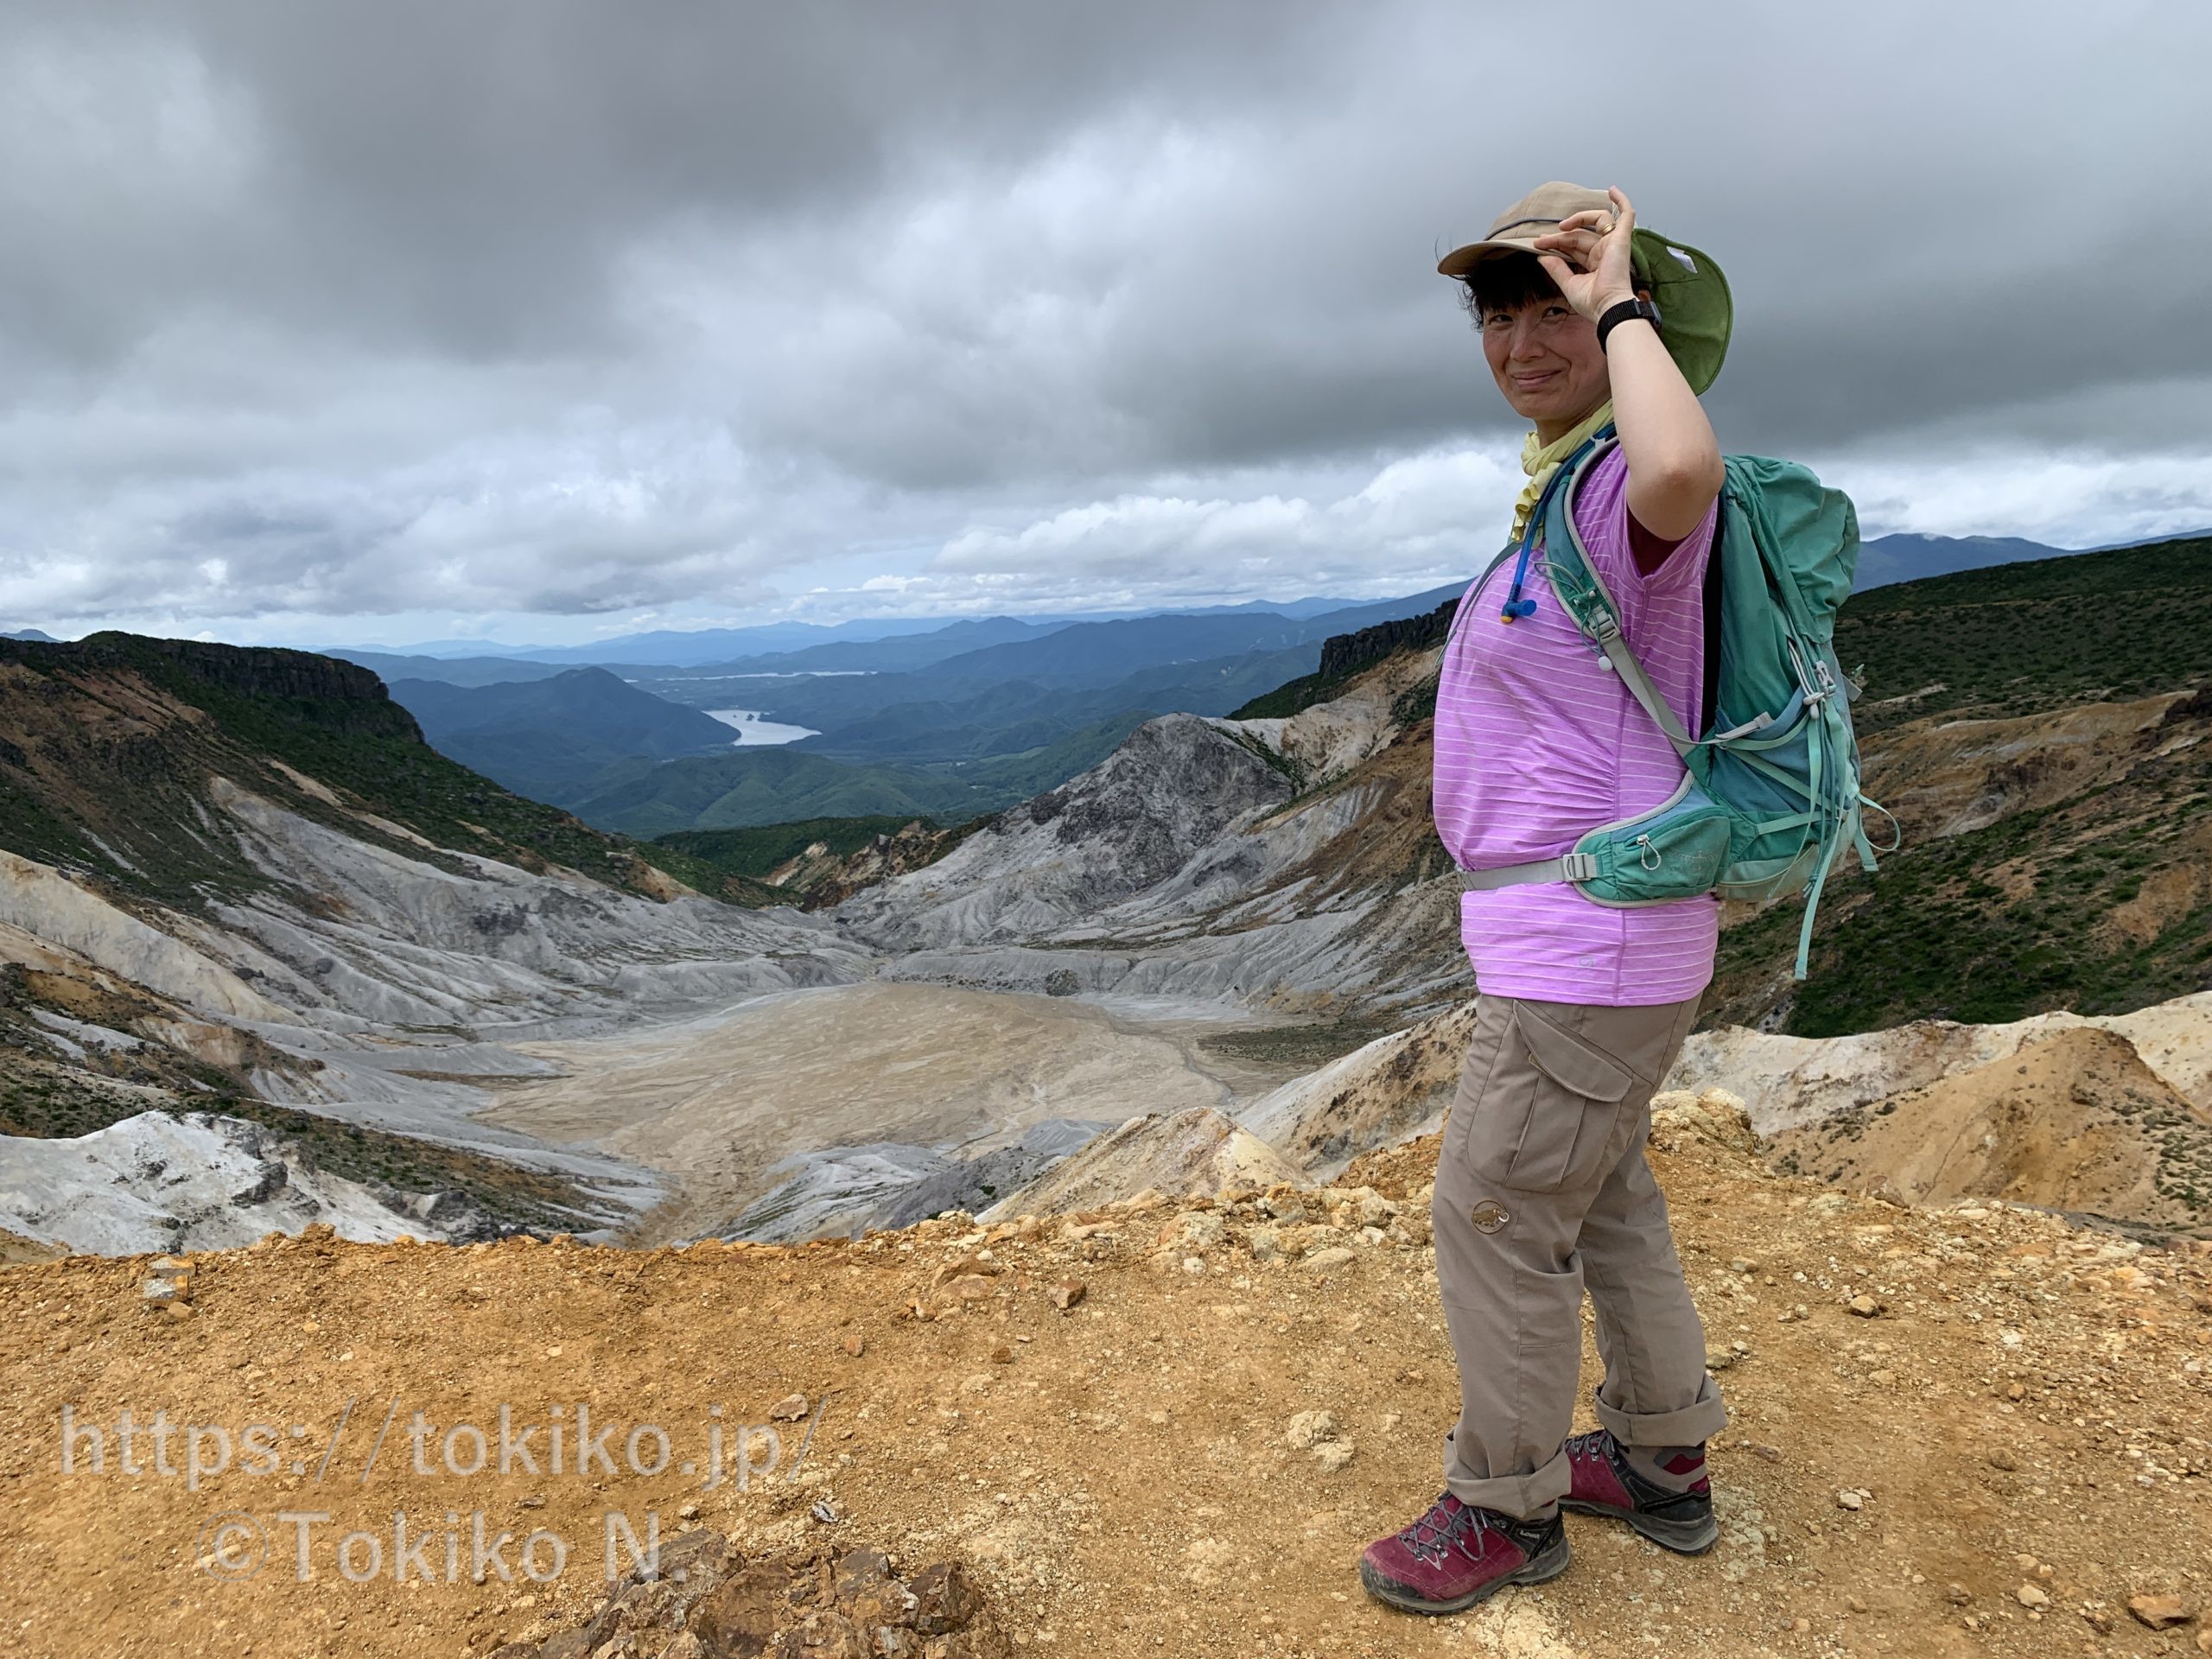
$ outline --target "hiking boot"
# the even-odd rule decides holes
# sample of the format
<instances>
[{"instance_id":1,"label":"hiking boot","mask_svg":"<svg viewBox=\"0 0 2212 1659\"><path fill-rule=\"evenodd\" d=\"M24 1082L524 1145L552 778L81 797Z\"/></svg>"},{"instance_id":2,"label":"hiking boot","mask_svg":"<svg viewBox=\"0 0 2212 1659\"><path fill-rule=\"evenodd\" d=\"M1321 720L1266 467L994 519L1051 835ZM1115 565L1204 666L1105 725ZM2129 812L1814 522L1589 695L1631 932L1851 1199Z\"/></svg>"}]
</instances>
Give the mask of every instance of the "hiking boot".
<instances>
[{"instance_id":1,"label":"hiking boot","mask_svg":"<svg viewBox=\"0 0 2212 1659\"><path fill-rule=\"evenodd\" d=\"M1686 1554L1702 1554L1716 1541L1719 1533L1713 1510L1709 1480L1701 1475L1688 1491L1675 1491L1643 1478L1630 1466L1620 1446L1606 1429L1570 1437L1563 1443L1571 1469L1571 1489L1560 1503L1565 1510L1624 1520L1639 1534L1666 1548Z\"/></svg>"},{"instance_id":2,"label":"hiking boot","mask_svg":"<svg viewBox=\"0 0 2212 1659\"><path fill-rule=\"evenodd\" d=\"M1570 1563L1570 1552L1560 1516L1526 1522L1466 1504L1447 1492L1408 1528L1370 1545L1360 1560L1362 1585L1376 1598L1399 1610L1421 1614L1448 1614L1465 1609L1510 1585L1540 1583L1560 1575Z\"/></svg>"}]
</instances>

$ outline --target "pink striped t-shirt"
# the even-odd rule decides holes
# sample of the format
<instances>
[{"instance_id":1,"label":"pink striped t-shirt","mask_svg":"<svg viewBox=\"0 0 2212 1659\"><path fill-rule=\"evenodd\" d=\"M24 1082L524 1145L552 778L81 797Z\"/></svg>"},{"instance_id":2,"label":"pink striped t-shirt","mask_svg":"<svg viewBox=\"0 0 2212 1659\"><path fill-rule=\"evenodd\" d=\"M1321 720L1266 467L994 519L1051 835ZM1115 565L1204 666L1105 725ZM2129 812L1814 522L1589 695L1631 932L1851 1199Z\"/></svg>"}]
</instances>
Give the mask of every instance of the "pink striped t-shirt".
<instances>
[{"instance_id":1,"label":"pink striped t-shirt","mask_svg":"<svg viewBox=\"0 0 2212 1659\"><path fill-rule=\"evenodd\" d=\"M1560 606L1536 556L1522 592L1537 601L1535 613L1506 626L1499 615L1514 574L1510 558L1464 597L1443 662L1435 709L1433 817L1442 844L1462 868L1493 868L1566 854L1586 830L1661 804L1681 784L1683 768L1665 737ZM1483 994L1582 1004L1640 1006L1683 1001L1711 981L1718 936L1718 902L1710 896L1632 909L1600 906L1565 882L1523 885L1461 895L1461 935ZM1698 730L1703 664L1702 584L1716 518L1712 512L1649 578L1637 569L1630 545L1625 456L1617 446L1589 474L1574 501L1574 520L1592 563L1620 611L1624 636L1662 696L1691 731Z\"/></svg>"}]
</instances>

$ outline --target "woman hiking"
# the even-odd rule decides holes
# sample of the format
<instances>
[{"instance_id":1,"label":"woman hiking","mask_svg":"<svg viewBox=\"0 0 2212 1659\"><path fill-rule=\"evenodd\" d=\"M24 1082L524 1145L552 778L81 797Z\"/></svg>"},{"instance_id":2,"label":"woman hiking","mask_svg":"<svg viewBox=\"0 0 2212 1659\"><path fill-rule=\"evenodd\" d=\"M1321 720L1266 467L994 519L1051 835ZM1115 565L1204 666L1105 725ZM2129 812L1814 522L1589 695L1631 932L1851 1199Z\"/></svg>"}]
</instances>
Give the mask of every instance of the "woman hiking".
<instances>
[{"instance_id":1,"label":"woman hiking","mask_svg":"<svg viewBox=\"0 0 2212 1659\"><path fill-rule=\"evenodd\" d=\"M1539 504L1590 439L1618 436L1580 479L1567 510L1592 567L1615 600L1626 643L1685 727L1698 732L1705 690L1704 593L1724 465L1698 397L1718 372L1729 325L1726 282L1703 257L1639 232L1626 196L1554 181L1507 208L1484 238L1447 255L1438 269L1461 283L1497 389L1532 425L1510 552L1462 597L1441 668L1435 721L1434 813L1440 840L1462 870L1510 876L1510 883L1466 877L1461 934L1478 979L1477 1024L1443 1140L1432 1209L1440 1294L1461 1381L1460 1415L1444 1447L1444 1492L1418 1519L1363 1552L1362 1581L1382 1601L1412 1612L1456 1612L1507 1586L1554 1578L1570 1564L1561 1508L1618 1518L1666 1548L1694 1554L1717 1537L1702 1446L1726 1421L1658 1190L1644 1158L1649 1099L1689 1031L1713 967L1719 909L1711 895L1632 907L1600 906L1569 883L1511 868L1560 859L1586 830L1656 807L1678 788L1684 768L1664 735L1559 604L1541 571ZM1605 1374L1594 1398L1599 1430L1571 1437L1586 1288Z\"/></svg>"}]
</instances>

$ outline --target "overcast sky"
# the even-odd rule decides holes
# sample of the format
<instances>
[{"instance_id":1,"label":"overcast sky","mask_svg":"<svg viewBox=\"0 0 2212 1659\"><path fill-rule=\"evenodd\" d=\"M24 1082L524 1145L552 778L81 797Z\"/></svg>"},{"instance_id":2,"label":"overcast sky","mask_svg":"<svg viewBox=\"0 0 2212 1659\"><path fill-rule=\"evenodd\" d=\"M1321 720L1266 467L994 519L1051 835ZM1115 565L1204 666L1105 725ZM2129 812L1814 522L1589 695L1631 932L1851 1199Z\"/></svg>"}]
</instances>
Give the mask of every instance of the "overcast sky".
<instances>
[{"instance_id":1,"label":"overcast sky","mask_svg":"<svg viewBox=\"0 0 2212 1659\"><path fill-rule=\"evenodd\" d=\"M878 614L966 614L1414 591L1470 575L1502 537L1520 437L1434 260L1545 178L1623 187L1646 224L1717 257L1738 301L1731 361L1707 400L1726 448L1804 458L1855 496L1866 532L1993 533L2082 546L2212 525L2212 126L2203 91L2212 12L2202 2L1496 6L1457 0L1183 0L577 3L552 0L59 6L0 1L0 624L331 642L462 636L565 643L644 627Z\"/></svg>"}]
</instances>

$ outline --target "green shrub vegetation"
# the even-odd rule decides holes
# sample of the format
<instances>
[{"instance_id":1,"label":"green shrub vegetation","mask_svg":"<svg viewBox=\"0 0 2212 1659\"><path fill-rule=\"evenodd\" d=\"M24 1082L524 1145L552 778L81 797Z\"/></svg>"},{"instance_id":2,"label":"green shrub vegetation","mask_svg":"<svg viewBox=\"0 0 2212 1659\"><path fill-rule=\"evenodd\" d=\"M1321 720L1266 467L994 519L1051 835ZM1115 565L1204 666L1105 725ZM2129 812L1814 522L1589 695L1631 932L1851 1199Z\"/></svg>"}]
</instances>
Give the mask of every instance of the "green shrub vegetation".
<instances>
[{"instance_id":1,"label":"green shrub vegetation","mask_svg":"<svg viewBox=\"0 0 2212 1659\"><path fill-rule=\"evenodd\" d=\"M2207 682L2212 664L2212 539L2192 538L1979 569L1877 588L1852 597L1839 617L1834 642L1846 670L1864 666L1867 690L1858 712L1861 736L1937 713L2014 715L2075 702L2126 699Z\"/></svg>"},{"instance_id":2,"label":"green shrub vegetation","mask_svg":"<svg viewBox=\"0 0 2212 1659\"><path fill-rule=\"evenodd\" d=\"M1052 787L1101 761L1151 714L1128 709L1027 752L917 766L855 764L791 747L754 747L710 757L624 763L604 772L575 809L584 819L613 834L656 838L655 845L673 849L678 831L760 827L816 818L898 817L954 822L1005 809Z\"/></svg>"},{"instance_id":3,"label":"green shrub vegetation","mask_svg":"<svg viewBox=\"0 0 2212 1659\"><path fill-rule=\"evenodd\" d=\"M655 844L693 856L718 870L751 877L763 877L818 842L833 855L846 857L871 844L878 836L890 836L917 822L935 828L932 820L893 815L873 815L848 817L821 817L728 830L677 831L660 837Z\"/></svg>"}]
</instances>

